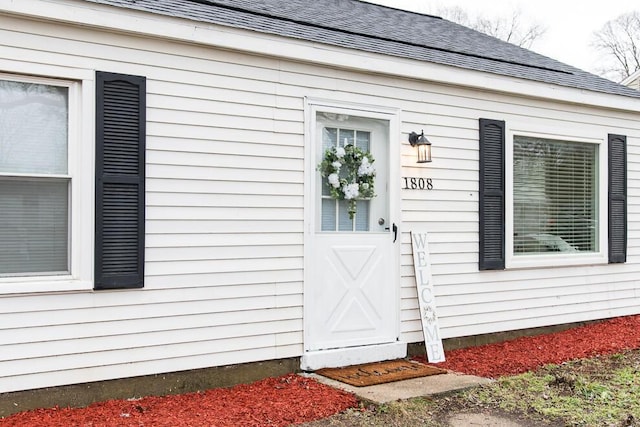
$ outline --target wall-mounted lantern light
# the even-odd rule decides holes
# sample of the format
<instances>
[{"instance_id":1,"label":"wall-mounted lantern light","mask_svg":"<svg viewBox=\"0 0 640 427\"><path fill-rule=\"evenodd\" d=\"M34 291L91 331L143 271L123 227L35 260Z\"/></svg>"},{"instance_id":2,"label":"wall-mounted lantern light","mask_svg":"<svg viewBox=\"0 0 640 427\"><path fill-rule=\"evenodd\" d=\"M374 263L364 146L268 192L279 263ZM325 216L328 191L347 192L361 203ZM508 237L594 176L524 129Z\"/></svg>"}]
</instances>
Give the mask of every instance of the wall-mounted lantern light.
<instances>
[{"instance_id":1,"label":"wall-mounted lantern light","mask_svg":"<svg viewBox=\"0 0 640 427\"><path fill-rule=\"evenodd\" d=\"M427 163L432 161L431 152L431 143L425 136L423 130L420 135L412 131L409 135L409 142L413 147L417 147L418 157L417 163Z\"/></svg>"}]
</instances>

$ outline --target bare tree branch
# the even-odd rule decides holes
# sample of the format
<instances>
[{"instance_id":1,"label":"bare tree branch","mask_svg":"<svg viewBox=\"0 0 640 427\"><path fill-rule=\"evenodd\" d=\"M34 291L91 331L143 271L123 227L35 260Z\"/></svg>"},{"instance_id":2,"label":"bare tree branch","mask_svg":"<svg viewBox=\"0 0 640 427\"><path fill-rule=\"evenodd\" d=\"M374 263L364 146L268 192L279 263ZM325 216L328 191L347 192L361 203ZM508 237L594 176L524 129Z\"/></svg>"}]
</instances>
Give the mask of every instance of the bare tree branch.
<instances>
[{"instance_id":1,"label":"bare tree branch","mask_svg":"<svg viewBox=\"0 0 640 427\"><path fill-rule=\"evenodd\" d=\"M640 12L634 11L619 16L613 20L606 23L600 30L593 33L593 40L591 45L602 53L602 62L598 69L598 73L612 80L620 81L627 77L631 74L640 69Z\"/></svg>"},{"instance_id":2,"label":"bare tree branch","mask_svg":"<svg viewBox=\"0 0 640 427\"><path fill-rule=\"evenodd\" d=\"M510 17L493 17L479 16L471 17L461 8L457 6L453 7L447 7L438 9L436 13L444 18L516 45L526 48L530 48L536 40L543 36L547 29L536 23L525 23L521 11L518 9L513 10Z\"/></svg>"}]
</instances>

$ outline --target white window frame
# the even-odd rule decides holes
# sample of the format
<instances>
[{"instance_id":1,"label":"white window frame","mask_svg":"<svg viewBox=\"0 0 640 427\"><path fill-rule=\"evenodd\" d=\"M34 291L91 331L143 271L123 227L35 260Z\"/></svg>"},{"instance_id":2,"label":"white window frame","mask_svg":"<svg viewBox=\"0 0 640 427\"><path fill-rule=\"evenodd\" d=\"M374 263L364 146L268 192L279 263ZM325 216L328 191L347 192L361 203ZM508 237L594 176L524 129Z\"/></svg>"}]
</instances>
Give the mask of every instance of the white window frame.
<instances>
[{"instance_id":1,"label":"white window frame","mask_svg":"<svg viewBox=\"0 0 640 427\"><path fill-rule=\"evenodd\" d=\"M587 135L576 135L576 128L536 128L528 124L517 124L507 130L507 138L505 150L505 208L506 217L505 226L505 268L514 268L558 267L567 266L603 264L608 263L607 253L608 207L607 199L608 185L608 155L606 135L599 136ZM514 177L513 166L514 136L532 137L552 140L585 143L597 145L597 185L598 215L597 252L574 253L556 252L548 254L514 255L514 190L513 181Z\"/></svg>"},{"instance_id":2,"label":"white window frame","mask_svg":"<svg viewBox=\"0 0 640 427\"><path fill-rule=\"evenodd\" d=\"M44 71L41 78L18 73L24 72L24 64L17 63L14 70L0 74L0 79L64 87L68 88L68 166L67 176L70 182L69 201L69 238L68 253L69 273L60 275L43 275L0 277L0 294L9 294L43 292L86 291L93 289L93 278L94 240L93 236L95 204L94 200L94 172L95 146L94 142L95 90L94 72L87 70L71 70L60 75L59 68L38 67L39 71ZM8 176L33 175L2 173Z\"/></svg>"}]
</instances>

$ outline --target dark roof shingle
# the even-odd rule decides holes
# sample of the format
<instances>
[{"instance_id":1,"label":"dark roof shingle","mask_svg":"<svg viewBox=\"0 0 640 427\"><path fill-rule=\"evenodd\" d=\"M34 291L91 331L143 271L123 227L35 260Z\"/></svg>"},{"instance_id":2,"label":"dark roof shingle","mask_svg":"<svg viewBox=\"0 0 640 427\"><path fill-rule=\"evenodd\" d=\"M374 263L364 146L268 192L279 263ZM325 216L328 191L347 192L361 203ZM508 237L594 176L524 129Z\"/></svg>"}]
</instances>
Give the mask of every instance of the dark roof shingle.
<instances>
[{"instance_id":1,"label":"dark roof shingle","mask_svg":"<svg viewBox=\"0 0 640 427\"><path fill-rule=\"evenodd\" d=\"M134 9L203 22L228 26L359 50L441 64L563 86L632 97L640 97L640 92L634 90L560 62L441 18L372 4L356 0L101 0L84 0L114 6Z\"/></svg>"}]
</instances>

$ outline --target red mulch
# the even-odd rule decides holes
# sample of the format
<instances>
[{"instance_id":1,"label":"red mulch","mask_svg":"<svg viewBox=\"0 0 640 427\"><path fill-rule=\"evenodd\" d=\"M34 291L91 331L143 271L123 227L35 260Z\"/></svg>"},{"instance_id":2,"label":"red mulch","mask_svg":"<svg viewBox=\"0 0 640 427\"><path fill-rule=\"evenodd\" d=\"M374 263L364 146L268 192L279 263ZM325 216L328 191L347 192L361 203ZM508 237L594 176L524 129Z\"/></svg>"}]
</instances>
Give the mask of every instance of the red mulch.
<instances>
[{"instance_id":1,"label":"red mulch","mask_svg":"<svg viewBox=\"0 0 640 427\"><path fill-rule=\"evenodd\" d=\"M640 348L640 315L616 318L551 334L520 338L504 342L454 350L445 353L446 361L433 365L441 368L472 375L492 378L523 373L540 367L546 364L556 364L575 359L586 358L598 355L608 355L627 350ZM426 363L426 357L422 356L415 359Z\"/></svg>"},{"instance_id":2,"label":"red mulch","mask_svg":"<svg viewBox=\"0 0 640 427\"><path fill-rule=\"evenodd\" d=\"M121 426L238 426L285 426L320 419L356 406L358 400L352 395L321 384L311 379L291 374L276 378L270 378L250 384L195 393L157 397L147 397L135 400L114 400L92 404L85 408L62 408L42 409L19 413L0 420L0 427L19 426L80 426L84 427ZM609 355L626 350L640 348L640 315L616 318L552 334L520 338L505 342L449 351L446 355L447 360L435 366L457 372L493 378L526 372L547 364L600 355Z\"/></svg>"},{"instance_id":3,"label":"red mulch","mask_svg":"<svg viewBox=\"0 0 640 427\"><path fill-rule=\"evenodd\" d=\"M286 426L327 417L357 405L357 400L353 395L321 384L314 380L291 374L276 378L270 378L250 384L214 389L203 392L157 397L147 397L135 400L112 400L93 404L85 408L62 408L42 409L19 413L0 420L0 426L36 426L40 427L51 426L69 427L74 426L92 427L103 426L173 426L234 426Z\"/></svg>"}]
</instances>

